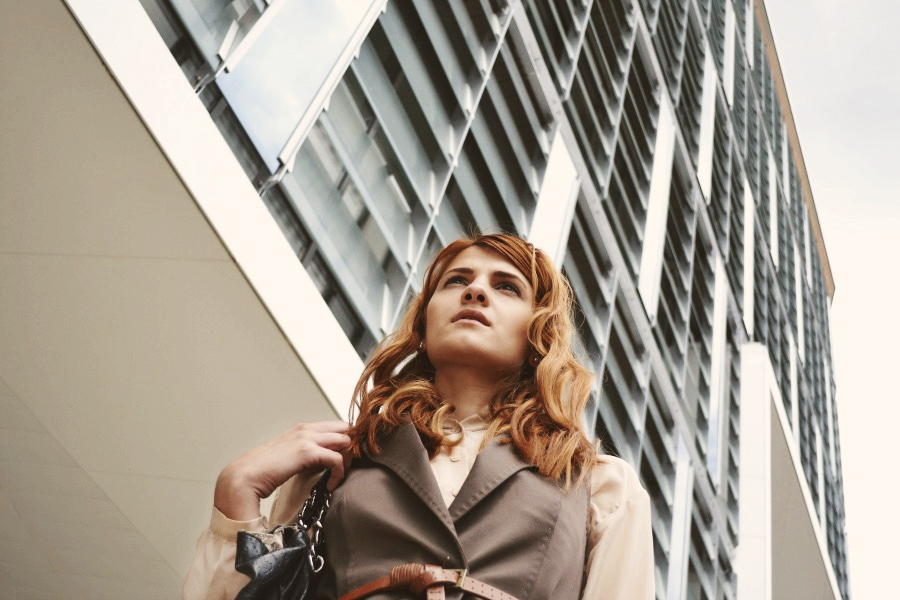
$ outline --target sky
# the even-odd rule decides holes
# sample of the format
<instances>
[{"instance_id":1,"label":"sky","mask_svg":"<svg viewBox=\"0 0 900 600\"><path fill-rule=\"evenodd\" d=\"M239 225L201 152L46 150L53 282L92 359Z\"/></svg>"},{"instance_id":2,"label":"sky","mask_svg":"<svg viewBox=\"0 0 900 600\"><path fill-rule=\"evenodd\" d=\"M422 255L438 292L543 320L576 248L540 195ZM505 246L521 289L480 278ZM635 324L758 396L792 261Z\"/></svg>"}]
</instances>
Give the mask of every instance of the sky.
<instances>
[{"instance_id":1,"label":"sky","mask_svg":"<svg viewBox=\"0 0 900 600\"><path fill-rule=\"evenodd\" d=\"M898 565L896 545L900 537L900 521L897 517L898 485L892 455L900 429L900 397L897 374L900 369L900 310L895 306L900 292L896 262L900 256L900 153L896 150L900 135L900 69L900 37L895 34L900 15L900 4L889 0L766 0L767 11L836 285L830 314L845 494L851 590L853 600L885 597L886 592L896 593Z\"/></svg>"}]
</instances>

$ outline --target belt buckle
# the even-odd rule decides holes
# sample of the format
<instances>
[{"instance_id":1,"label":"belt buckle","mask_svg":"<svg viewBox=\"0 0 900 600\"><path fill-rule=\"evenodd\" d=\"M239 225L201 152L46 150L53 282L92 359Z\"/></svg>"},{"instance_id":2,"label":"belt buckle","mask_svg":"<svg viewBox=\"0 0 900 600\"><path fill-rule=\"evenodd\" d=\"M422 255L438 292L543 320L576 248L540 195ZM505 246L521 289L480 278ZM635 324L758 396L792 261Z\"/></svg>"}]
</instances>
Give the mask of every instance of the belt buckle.
<instances>
[{"instance_id":1,"label":"belt buckle","mask_svg":"<svg viewBox=\"0 0 900 600\"><path fill-rule=\"evenodd\" d=\"M464 584L468 574L468 568L462 569L446 569L452 572L457 573L458 577L456 583L451 585L450 587L455 588L462 588Z\"/></svg>"}]
</instances>

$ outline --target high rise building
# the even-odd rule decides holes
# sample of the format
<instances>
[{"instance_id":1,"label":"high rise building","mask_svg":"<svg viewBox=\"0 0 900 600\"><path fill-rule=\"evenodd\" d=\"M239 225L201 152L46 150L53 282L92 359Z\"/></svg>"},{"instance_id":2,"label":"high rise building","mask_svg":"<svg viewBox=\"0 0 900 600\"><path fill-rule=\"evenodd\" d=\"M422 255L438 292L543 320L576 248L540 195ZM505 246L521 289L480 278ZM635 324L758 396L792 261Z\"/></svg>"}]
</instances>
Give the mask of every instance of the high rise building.
<instances>
[{"instance_id":1,"label":"high rise building","mask_svg":"<svg viewBox=\"0 0 900 600\"><path fill-rule=\"evenodd\" d=\"M161 598L176 595L196 538L206 523L214 476L228 460L295 421L345 415L361 364L420 287L423 267L440 246L474 229L517 233L540 245L564 269L576 293L580 353L599 376L584 422L605 448L635 465L652 500L658 599L849 598L840 448L829 330L829 303L835 287L763 0L344 0L318 3L295 0L31 0L6 11L0 29L3 218L0 225L0 538L0 597Z\"/></svg>"}]
</instances>

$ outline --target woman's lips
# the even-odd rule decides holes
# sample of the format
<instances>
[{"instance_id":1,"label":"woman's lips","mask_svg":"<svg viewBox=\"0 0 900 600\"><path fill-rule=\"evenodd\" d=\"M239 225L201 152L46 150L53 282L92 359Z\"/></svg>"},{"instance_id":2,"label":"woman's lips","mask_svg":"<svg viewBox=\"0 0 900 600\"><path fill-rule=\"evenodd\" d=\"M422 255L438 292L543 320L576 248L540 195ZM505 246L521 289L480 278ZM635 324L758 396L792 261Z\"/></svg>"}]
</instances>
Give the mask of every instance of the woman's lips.
<instances>
[{"instance_id":1,"label":"woman's lips","mask_svg":"<svg viewBox=\"0 0 900 600\"><path fill-rule=\"evenodd\" d=\"M490 326L490 323L486 317L480 312L475 310L468 309L459 312L453 317L452 322L454 323L463 320L471 320L476 321L486 326Z\"/></svg>"}]
</instances>

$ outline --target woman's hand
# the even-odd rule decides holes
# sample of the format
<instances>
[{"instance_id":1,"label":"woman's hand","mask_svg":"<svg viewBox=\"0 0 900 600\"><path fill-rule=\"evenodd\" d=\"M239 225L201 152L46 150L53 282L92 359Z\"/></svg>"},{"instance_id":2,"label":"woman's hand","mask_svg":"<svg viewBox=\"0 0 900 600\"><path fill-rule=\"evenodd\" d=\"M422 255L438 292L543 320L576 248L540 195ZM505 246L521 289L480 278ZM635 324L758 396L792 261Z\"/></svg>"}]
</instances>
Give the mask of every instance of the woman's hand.
<instances>
[{"instance_id":1,"label":"woman's hand","mask_svg":"<svg viewBox=\"0 0 900 600\"><path fill-rule=\"evenodd\" d=\"M214 506L229 519L241 521L253 520L259 516L259 500L267 497L292 476L305 470L332 468L328 489L333 490L343 478L345 469L349 464L348 448L350 439L346 432L349 426L343 421L325 421L297 425L245 454L224 468L217 479L214 497Z\"/></svg>"}]
</instances>

